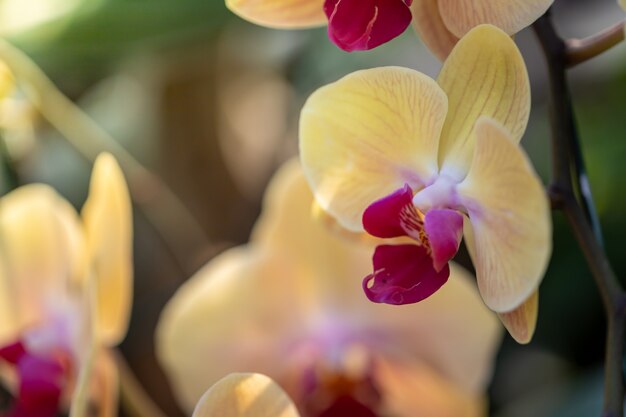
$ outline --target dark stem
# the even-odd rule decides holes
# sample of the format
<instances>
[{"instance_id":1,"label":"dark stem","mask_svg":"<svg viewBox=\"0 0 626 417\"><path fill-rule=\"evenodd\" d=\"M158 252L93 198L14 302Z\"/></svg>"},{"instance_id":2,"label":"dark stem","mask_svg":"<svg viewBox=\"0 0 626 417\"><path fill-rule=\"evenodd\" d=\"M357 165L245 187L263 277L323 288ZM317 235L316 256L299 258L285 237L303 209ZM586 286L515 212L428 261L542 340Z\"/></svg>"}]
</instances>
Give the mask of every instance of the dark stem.
<instances>
[{"instance_id":1,"label":"dark stem","mask_svg":"<svg viewBox=\"0 0 626 417\"><path fill-rule=\"evenodd\" d=\"M545 54L547 62L550 83L552 130L552 145L553 187L559 190L574 191L580 199L581 204L600 244L603 242L601 228L593 200L582 155L580 142L573 111L571 97L567 83L565 71L566 70L567 50L565 42L558 36L547 13L535 22L534 27Z\"/></svg>"},{"instance_id":2,"label":"dark stem","mask_svg":"<svg viewBox=\"0 0 626 417\"><path fill-rule=\"evenodd\" d=\"M624 348L625 300L626 296L608 260L603 248L600 227L585 170L581 147L574 116L571 99L566 78L566 69L569 64L568 45L557 35L548 13L538 20L533 26L545 54L549 73L552 135L553 181L549 191L554 207L563 211L585 257L601 297L607 317L607 332L605 366L605 392L603 417L623 417L624 383L622 368L622 360Z\"/></svg>"}]
</instances>

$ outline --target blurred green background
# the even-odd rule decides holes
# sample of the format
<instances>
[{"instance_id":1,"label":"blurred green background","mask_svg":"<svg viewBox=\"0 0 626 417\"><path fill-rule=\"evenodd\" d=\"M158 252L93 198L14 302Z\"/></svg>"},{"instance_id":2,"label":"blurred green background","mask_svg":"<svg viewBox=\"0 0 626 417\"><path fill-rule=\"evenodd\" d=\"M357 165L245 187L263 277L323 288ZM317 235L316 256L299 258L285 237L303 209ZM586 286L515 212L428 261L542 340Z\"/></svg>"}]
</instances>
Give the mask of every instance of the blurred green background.
<instances>
[{"instance_id":1,"label":"blurred green background","mask_svg":"<svg viewBox=\"0 0 626 417\"><path fill-rule=\"evenodd\" d=\"M178 286L205 262L225 248L244 242L259 211L263 190L275 168L297 151L297 116L304 99L316 88L356 69L385 65L406 65L435 76L440 66L412 31L373 52L346 54L327 41L324 30L276 31L256 27L231 15L220 0L0 0L0 33L36 61L57 85L145 165L161 176L197 219L199 229L187 234L189 222L168 216L167 207L156 207L178 232L163 237L138 209L135 213L135 300L130 332L121 349L144 386L170 416L180 415L153 355L153 331L160 309ZM518 346L507 336L503 343L490 390L492 415L502 417L525 416L599 416L602 397L602 366L605 326L599 298L577 245L561 214L555 214L554 257L541 287L539 321L536 336L529 346ZM591 183L601 218L608 254L619 277L626 275L625 235L626 231L626 45L620 45L604 55L571 71L570 80ZM34 180L50 183L79 207L86 193L90 165L26 103L18 101L9 116L0 118L6 145L3 154L3 191ZM543 178L548 182L550 157L549 132L544 61L530 29L516 36L529 68L533 91L533 108L529 127L523 143ZM564 36L584 37L624 18L614 0L557 0L553 11L557 26ZM467 256L460 257L468 267Z\"/></svg>"}]
</instances>

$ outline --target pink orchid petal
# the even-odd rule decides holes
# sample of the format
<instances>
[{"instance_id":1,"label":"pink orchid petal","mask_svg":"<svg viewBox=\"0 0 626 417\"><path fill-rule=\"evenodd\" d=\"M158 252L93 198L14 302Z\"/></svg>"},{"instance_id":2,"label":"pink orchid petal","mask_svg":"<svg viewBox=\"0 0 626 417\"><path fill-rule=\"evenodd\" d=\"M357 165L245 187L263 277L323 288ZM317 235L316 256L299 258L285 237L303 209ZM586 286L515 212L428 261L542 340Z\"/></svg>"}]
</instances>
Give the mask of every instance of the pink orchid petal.
<instances>
[{"instance_id":1,"label":"pink orchid petal","mask_svg":"<svg viewBox=\"0 0 626 417\"><path fill-rule=\"evenodd\" d=\"M16 414L25 417L52 417L57 415L61 396L64 377L64 369L58 362L52 359L27 354L18 362L18 372L20 376L19 398L15 410L19 409L22 413Z\"/></svg>"},{"instance_id":2,"label":"pink orchid petal","mask_svg":"<svg viewBox=\"0 0 626 417\"><path fill-rule=\"evenodd\" d=\"M456 210L446 209L431 209L426 213L424 221L424 229L429 241L432 252L433 265L436 271L440 271L457 253L463 233L463 215Z\"/></svg>"},{"instance_id":3,"label":"pink orchid petal","mask_svg":"<svg viewBox=\"0 0 626 417\"><path fill-rule=\"evenodd\" d=\"M56 359L34 355L28 352L21 340L0 348L0 358L16 366L19 379L19 386L15 405L2 417L54 417L58 414L61 397L65 380L65 370L62 364Z\"/></svg>"},{"instance_id":4,"label":"pink orchid petal","mask_svg":"<svg viewBox=\"0 0 626 417\"><path fill-rule=\"evenodd\" d=\"M413 192L407 183L404 187L394 192L388 196L374 202L364 211L362 219L364 229L370 234L376 237L385 238L391 238L403 236L410 236L420 241L419 232L422 228L422 223L412 202Z\"/></svg>"},{"instance_id":5,"label":"pink orchid petal","mask_svg":"<svg viewBox=\"0 0 626 417\"><path fill-rule=\"evenodd\" d=\"M367 276L363 282L363 288L367 297L373 302L399 305L419 302L433 294L447 281L449 274L449 268L447 264L438 273L433 267L432 260L423 246L411 245L381 245L376 248L373 258L374 273Z\"/></svg>"},{"instance_id":6,"label":"pink orchid petal","mask_svg":"<svg viewBox=\"0 0 626 417\"><path fill-rule=\"evenodd\" d=\"M18 341L11 344L4 346L0 349L0 358L11 364L15 365L26 353L25 347L21 341Z\"/></svg>"},{"instance_id":7,"label":"pink orchid petal","mask_svg":"<svg viewBox=\"0 0 626 417\"><path fill-rule=\"evenodd\" d=\"M330 38L337 46L346 51L369 50L389 41L403 33L413 19L409 6L413 0L325 0L324 10L329 20L328 32Z\"/></svg>"}]
</instances>

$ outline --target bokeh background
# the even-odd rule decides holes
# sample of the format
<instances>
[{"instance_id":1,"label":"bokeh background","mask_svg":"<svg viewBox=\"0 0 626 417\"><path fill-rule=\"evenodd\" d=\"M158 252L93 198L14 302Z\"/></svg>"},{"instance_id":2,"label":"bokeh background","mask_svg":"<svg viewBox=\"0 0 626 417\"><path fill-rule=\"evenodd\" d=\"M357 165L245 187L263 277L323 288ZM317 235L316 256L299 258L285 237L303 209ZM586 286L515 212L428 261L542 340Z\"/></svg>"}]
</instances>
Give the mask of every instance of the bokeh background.
<instances>
[{"instance_id":1,"label":"bokeh background","mask_svg":"<svg viewBox=\"0 0 626 417\"><path fill-rule=\"evenodd\" d=\"M441 66L412 31L374 51L346 54L327 41L324 29L301 31L277 31L257 27L229 14L221 0L0 0L0 34L33 58L63 92L74 101L145 166L155 172L189 210L184 217L158 198L148 198L146 204L135 210L135 298L130 333L120 348L147 391L170 416L181 416L154 357L153 332L160 310L179 285L204 263L228 247L245 242L259 211L263 189L280 163L297 153L297 120L300 107L312 90L357 69L386 65L405 65L435 76ZM580 252L561 215L555 214L554 255L541 289L539 323L533 343L521 348L507 336L503 341L490 391L491 414L498 417L599 415L602 397L602 367L605 325L599 297ZM626 45L620 45L605 54L570 71L570 81L590 179L602 223L608 255L619 277L626 275L626 54ZM0 103L1 155L1 191L36 181L50 183L80 208L86 194L90 164L20 94ZM531 28L516 36L530 72L534 102L530 124L523 142L542 177L548 182L550 155L545 65ZM584 37L625 18L614 0L556 0L553 13L559 33L567 37ZM469 268L467 255L461 252L460 259Z\"/></svg>"}]
</instances>

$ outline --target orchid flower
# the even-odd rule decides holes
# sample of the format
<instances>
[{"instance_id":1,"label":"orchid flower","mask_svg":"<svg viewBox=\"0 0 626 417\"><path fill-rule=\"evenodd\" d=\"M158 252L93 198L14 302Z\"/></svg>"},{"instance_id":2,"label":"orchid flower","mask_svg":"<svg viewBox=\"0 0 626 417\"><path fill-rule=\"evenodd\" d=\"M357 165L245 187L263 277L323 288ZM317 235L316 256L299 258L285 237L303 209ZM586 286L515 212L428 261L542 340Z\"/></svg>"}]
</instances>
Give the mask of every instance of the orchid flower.
<instances>
[{"instance_id":1,"label":"orchid flower","mask_svg":"<svg viewBox=\"0 0 626 417\"><path fill-rule=\"evenodd\" d=\"M327 23L329 37L337 46L346 51L365 50L372 49L391 40L404 32L413 20L416 29L428 47L441 59L445 58L455 43L472 28L480 24L494 24L511 35L529 25L546 12L554 0L226 0L226 5L235 13L245 19L264 26L289 29L320 26Z\"/></svg>"},{"instance_id":2,"label":"orchid flower","mask_svg":"<svg viewBox=\"0 0 626 417\"><path fill-rule=\"evenodd\" d=\"M167 304L157 325L156 352L177 397L187 411L191 410L207 387L229 372L260 372L273 378L290 394L303 416L372 416L379 415L451 417L480 416L484 411L484 391L502 329L480 300L467 273L459 266L451 266L452 283L425 302L400 309L368 302L355 287L360 275L367 271L372 245L352 241L334 233L311 215L313 197L298 163L293 161L282 168L272 181L267 192L262 215L256 225L249 244L231 249L212 260L183 285Z\"/></svg>"},{"instance_id":3,"label":"orchid flower","mask_svg":"<svg viewBox=\"0 0 626 417\"><path fill-rule=\"evenodd\" d=\"M124 338L128 325L132 291L131 226L131 209L128 191L121 171L112 155L101 154L95 162L88 197L80 218L72 206L47 185L33 184L21 187L0 198L0 361L4 366L2 375L17 400L7 415L15 417L51 417L70 407L72 416L86 416L88 402L93 401L99 416L114 416L117 411L117 374L107 348L115 346Z\"/></svg>"},{"instance_id":4,"label":"orchid flower","mask_svg":"<svg viewBox=\"0 0 626 417\"><path fill-rule=\"evenodd\" d=\"M214 384L201 398L195 408L192 417L299 417L297 410L289 397L275 382L265 375L250 373L239 373L226 376Z\"/></svg>"},{"instance_id":5,"label":"orchid flower","mask_svg":"<svg viewBox=\"0 0 626 417\"><path fill-rule=\"evenodd\" d=\"M355 232L366 232L378 238L410 238L411 244L385 244L377 247L373 256L374 272L366 276L363 285L366 295L374 302L393 304L415 303L430 296L445 284L450 274L448 262L457 252L463 235L476 269L479 290L486 305L499 314L512 336L522 343L529 341L534 330L537 314L537 291L551 253L551 222L549 204L541 182L518 143L526 128L530 105L529 81L523 60L515 44L507 34L491 25L480 25L461 39L445 62L437 81L410 69L396 67L378 68L356 72L315 92L304 105L300 123L300 149L303 168L319 205L345 228Z\"/></svg>"}]
</instances>

